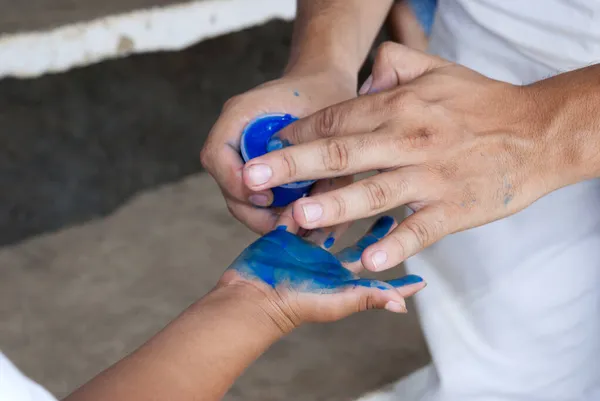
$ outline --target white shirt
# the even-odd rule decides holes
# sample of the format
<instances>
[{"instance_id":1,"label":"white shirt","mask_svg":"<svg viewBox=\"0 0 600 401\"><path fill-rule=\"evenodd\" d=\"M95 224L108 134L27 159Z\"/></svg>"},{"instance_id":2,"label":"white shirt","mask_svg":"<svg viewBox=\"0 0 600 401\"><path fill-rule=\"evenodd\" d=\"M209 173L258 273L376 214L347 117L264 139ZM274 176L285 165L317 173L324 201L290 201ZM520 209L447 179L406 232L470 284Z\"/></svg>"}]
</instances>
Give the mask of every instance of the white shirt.
<instances>
[{"instance_id":1,"label":"white shirt","mask_svg":"<svg viewBox=\"0 0 600 401\"><path fill-rule=\"evenodd\" d=\"M396 390L397 399L407 401L598 401L600 395L600 181L591 180L553 192L514 216L477 228L450 236L407 261L409 272L422 275L428 282L428 288L416 297L424 331L435 363L398 384ZM430 52L464 65L492 78L518 84L528 83L600 61L600 0L440 0L430 44Z\"/></svg>"},{"instance_id":2,"label":"white shirt","mask_svg":"<svg viewBox=\"0 0 600 401\"><path fill-rule=\"evenodd\" d=\"M48 391L22 374L7 358L1 351L0 354L0 401L57 401Z\"/></svg>"}]
</instances>

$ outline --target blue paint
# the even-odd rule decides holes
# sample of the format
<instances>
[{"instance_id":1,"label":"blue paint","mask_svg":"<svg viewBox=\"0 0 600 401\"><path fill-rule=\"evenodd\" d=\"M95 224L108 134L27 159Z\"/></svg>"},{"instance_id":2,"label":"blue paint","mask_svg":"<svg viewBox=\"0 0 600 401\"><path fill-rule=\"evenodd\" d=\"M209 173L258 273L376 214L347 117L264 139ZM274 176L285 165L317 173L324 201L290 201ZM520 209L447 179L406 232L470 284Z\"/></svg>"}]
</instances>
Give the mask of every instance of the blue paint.
<instances>
[{"instance_id":1,"label":"blue paint","mask_svg":"<svg viewBox=\"0 0 600 401\"><path fill-rule=\"evenodd\" d=\"M332 236L331 236L327 238L324 243L324 247L327 249L331 248L334 244L335 242L335 238Z\"/></svg>"},{"instance_id":2,"label":"blue paint","mask_svg":"<svg viewBox=\"0 0 600 401\"><path fill-rule=\"evenodd\" d=\"M295 91L293 92L295 97L299 97L300 95L298 91Z\"/></svg>"},{"instance_id":3,"label":"blue paint","mask_svg":"<svg viewBox=\"0 0 600 401\"><path fill-rule=\"evenodd\" d=\"M337 254L338 259L343 262L350 263L356 262L360 260L363 252L366 248L375 243L387 235L391 229L394 223L394 219L389 216L383 216L377 220L368 233L364 236L353 246L344 249Z\"/></svg>"},{"instance_id":4,"label":"blue paint","mask_svg":"<svg viewBox=\"0 0 600 401\"><path fill-rule=\"evenodd\" d=\"M243 251L230 267L248 279L261 281L272 287L284 286L302 292L331 293L358 286L385 290L421 282L421 278L417 276L408 276L387 282L361 278L344 268L337 258L325 250L295 235L284 230L275 230L260 238Z\"/></svg>"},{"instance_id":5,"label":"blue paint","mask_svg":"<svg viewBox=\"0 0 600 401\"><path fill-rule=\"evenodd\" d=\"M413 11L423 30L428 37L431 33L431 31L435 18L435 14L437 7L438 0L409 0L409 3Z\"/></svg>"},{"instance_id":6,"label":"blue paint","mask_svg":"<svg viewBox=\"0 0 600 401\"><path fill-rule=\"evenodd\" d=\"M241 136L240 145L241 154L244 161L247 162L252 159L263 155L274 149L273 145L269 149L269 142L272 136L285 127L299 119L289 114L269 114L257 118L249 123L245 128ZM308 194L314 181L302 181L283 185L271 189L273 194L273 201L270 207L283 207ZM280 140L281 144L280 148L283 148L286 144Z\"/></svg>"},{"instance_id":7,"label":"blue paint","mask_svg":"<svg viewBox=\"0 0 600 401\"><path fill-rule=\"evenodd\" d=\"M276 227L276 230L281 230L285 231L287 230L287 226L285 225L280 225Z\"/></svg>"},{"instance_id":8,"label":"blue paint","mask_svg":"<svg viewBox=\"0 0 600 401\"><path fill-rule=\"evenodd\" d=\"M388 281L388 283L394 286L395 287L400 287L408 285L417 284L423 282L423 280L420 276L414 275L406 275L406 276Z\"/></svg>"},{"instance_id":9,"label":"blue paint","mask_svg":"<svg viewBox=\"0 0 600 401\"><path fill-rule=\"evenodd\" d=\"M291 146L291 143L286 139L281 139L278 134L274 134L268 142L267 145L267 152L271 152L273 151L280 150L286 147Z\"/></svg>"}]
</instances>

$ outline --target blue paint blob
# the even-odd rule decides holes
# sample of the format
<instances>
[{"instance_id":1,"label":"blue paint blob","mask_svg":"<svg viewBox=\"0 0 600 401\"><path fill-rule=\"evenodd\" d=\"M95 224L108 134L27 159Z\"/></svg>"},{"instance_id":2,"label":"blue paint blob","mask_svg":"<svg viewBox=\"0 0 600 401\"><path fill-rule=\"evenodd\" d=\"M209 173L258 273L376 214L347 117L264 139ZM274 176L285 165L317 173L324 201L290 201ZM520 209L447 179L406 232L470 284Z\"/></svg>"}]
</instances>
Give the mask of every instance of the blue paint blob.
<instances>
[{"instance_id":1,"label":"blue paint blob","mask_svg":"<svg viewBox=\"0 0 600 401\"><path fill-rule=\"evenodd\" d=\"M242 134L240 142L240 149L243 160L247 162L252 159L263 155L269 152L269 142L273 135L298 119L290 114L269 114L260 117L250 122L245 128ZM269 207L283 207L308 194L312 185L316 181L302 181L283 185L271 189L273 194L273 201ZM277 150L278 145L280 150L287 144L280 140L281 144L276 143L270 147L271 150Z\"/></svg>"},{"instance_id":2,"label":"blue paint blob","mask_svg":"<svg viewBox=\"0 0 600 401\"><path fill-rule=\"evenodd\" d=\"M294 92L294 96L299 97L300 95L298 91L294 91L293 94Z\"/></svg>"},{"instance_id":3,"label":"blue paint blob","mask_svg":"<svg viewBox=\"0 0 600 401\"><path fill-rule=\"evenodd\" d=\"M287 230L287 226L285 225L280 225L276 227L276 230L281 230L285 231Z\"/></svg>"},{"instance_id":4,"label":"blue paint blob","mask_svg":"<svg viewBox=\"0 0 600 401\"><path fill-rule=\"evenodd\" d=\"M328 249L332 247L333 246L335 242L335 238L332 236L331 236L327 238L324 243L324 247Z\"/></svg>"},{"instance_id":5,"label":"blue paint blob","mask_svg":"<svg viewBox=\"0 0 600 401\"><path fill-rule=\"evenodd\" d=\"M281 139L278 134L274 134L268 142L267 145L267 152L270 152L282 149L286 147L291 146L291 143L286 139Z\"/></svg>"},{"instance_id":6,"label":"blue paint blob","mask_svg":"<svg viewBox=\"0 0 600 401\"><path fill-rule=\"evenodd\" d=\"M344 289L359 286L384 290L402 286L417 280L409 276L388 282L361 278L344 268L337 258L325 250L287 231L278 229L269 233L262 237L245 249L233 263L230 268L235 270L247 279L259 280L274 288L278 286L286 286L292 289L305 292L327 293L338 292Z\"/></svg>"},{"instance_id":7,"label":"blue paint blob","mask_svg":"<svg viewBox=\"0 0 600 401\"><path fill-rule=\"evenodd\" d=\"M368 233L364 236L353 246L344 249L337 254L338 259L343 262L350 263L356 262L360 260L363 252L369 246L374 244L388 234L394 223L394 219L389 216L383 216L377 220Z\"/></svg>"}]
</instances>

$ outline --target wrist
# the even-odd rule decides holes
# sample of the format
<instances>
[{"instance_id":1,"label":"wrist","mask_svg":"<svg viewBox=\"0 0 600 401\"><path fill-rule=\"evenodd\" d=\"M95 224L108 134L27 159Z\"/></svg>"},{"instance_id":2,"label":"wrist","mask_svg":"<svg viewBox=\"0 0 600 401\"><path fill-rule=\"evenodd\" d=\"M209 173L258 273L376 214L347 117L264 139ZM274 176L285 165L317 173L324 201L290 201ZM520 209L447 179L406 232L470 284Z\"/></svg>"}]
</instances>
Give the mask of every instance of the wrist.
<instances>
[{"instance_id":1,"label":"wrist","mask_svg":"<svg viewBox=\"0 0 600 401\"><path fill-rule=\"evenodd\" d=\"M326 56L320 55L313 56L307 55L294 60L290 60L283 73L283 77L295 77L319 75L324 75L329 77L336 82L343 82L356 89L357 85L359 67L355 68L351 65L341 63Z\"/></svg>"},{"instance_id":2,"label":"wrist","mask_svg":"<svg viewBox=\"0 0 600 401\"><path fill-rule=\"evenodd\" d=\"M252 284L242 281L238 281L223 285L219 285L215 288L206 296L199 301L198 304L217 303L225 310L227 304L234 308L242 316L249 330L261 332L265 339L275 342L292 331L301 323L290 314L288 309L283 303L280 297L270 294L275 291L271 289L262 289Z\"/></svg>"},{"instance_id":3,"label":"wrist","mask_svg":"<svg viewBox=\"0 0 600 401\"><path fill-rule=\"evenodd\" d=\"M529 86L530 96L533 100L536 108L535 113L541 121L542 135L546 142L544 147L548 160L552 165L547 167L549 171L556 179L554 187L558 188L600 176L600 125L595 111L600 104L600 86L597 77L600 72L600 66L592 66L583 69L561 74Z\"/></svg>"}]
</instances>

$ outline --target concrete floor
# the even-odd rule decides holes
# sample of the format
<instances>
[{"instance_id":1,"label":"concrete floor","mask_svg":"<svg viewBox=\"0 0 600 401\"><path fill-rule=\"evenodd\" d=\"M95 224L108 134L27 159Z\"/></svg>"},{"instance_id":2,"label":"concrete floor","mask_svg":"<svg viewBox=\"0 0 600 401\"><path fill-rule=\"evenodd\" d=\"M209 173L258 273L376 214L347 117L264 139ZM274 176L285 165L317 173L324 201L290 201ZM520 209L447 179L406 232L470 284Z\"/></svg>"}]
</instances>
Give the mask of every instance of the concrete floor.
<instances>
[{"instance_id":1,"label":"concrete floor","mask_svg":"<svg viewBox=\"0 0 600 401\"><path fill-rule=\"evenodd\" d=\"M226 98L280 74L290 42L290 24L275 21L264 26L209 41L182 52L137 56L30 81L0 80L0 348L21 368L60 398L143 342L197 298L209 290L236 253L256 237L230 217L213 180L201 170L197 153ZM225 400L349 400L405 375L429 361L414 311L407 317L371 311L334 324L305 326L277 344L236 383ZM356 236L367 224L361 221L348 237Z\"/></svg>"}]
</instances>

